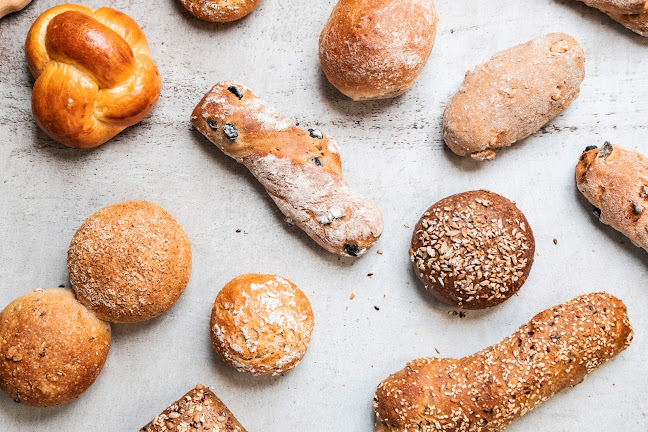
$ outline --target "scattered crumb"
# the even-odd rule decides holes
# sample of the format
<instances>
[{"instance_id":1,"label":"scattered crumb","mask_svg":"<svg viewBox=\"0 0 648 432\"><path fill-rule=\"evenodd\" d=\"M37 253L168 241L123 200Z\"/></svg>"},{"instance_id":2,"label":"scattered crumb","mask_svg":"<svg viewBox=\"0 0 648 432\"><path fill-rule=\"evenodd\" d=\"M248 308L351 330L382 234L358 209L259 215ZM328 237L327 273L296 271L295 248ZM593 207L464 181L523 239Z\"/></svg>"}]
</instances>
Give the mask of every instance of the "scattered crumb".
<instances>
[{"instance_id":1,"label":"scattered crumb","mask_svg":"<svg viewBox=\"0 0 648 432\"><path fill-rule=\"evenodd\" d=\"M417 331L416 330L415 335L418 335L420 333Z\"/></svg>"},{"instance_id":2,"label":"scattered crumb","mask_svg":"<svg viewBox=\"0 0 648 432\"><path fill-rule=\"evenodd\" d=\"M553 241L554 245L557 245L558 242L556 238L554 238Z\"/></svg>"},{"instance_id":3,"label":"scattered crumb","mask_svg":"<svg viewBox=\"0 0 648 432\"><path fill-rule=\"evenodd\" d=\"M435 347L436 348L434 348L437 354L440 354L440 350L439 349Z\"/></svg>"},{"instance_id":4,"label":"scattered crumb","mask_svg":"<svg viewBox=\"0 0 648 432\"><path fill-rule=\"evenodd\" d=\"M383 251L381 250L377 250L377 254L383 255Z\"/></svg>"},{"instance_id":5,"label":"scattered crumb","mask_svg":"<svg viewBox=\"0 0 648 432\"><path fill-rule=\"evenodd\" d=\"M355 294L353 293L352 293L349 298L351 300L353 300L355 298Z\"/></svg>"},{"instance_id":6,"label":"scattered crumb","mask_svg":"<svg viewBox=\"0 0 648 432\"><path fill-rule=\"evenodd\" d=\"M348 306L346 306L346 310L348 311Z\"/></svg>"},{"instance_id":7,"label":"scattered crumb","mask_svg":"<svg viewBox=\"0 0 648 432\"><path fill-rule=\"evenodd\" d=\"M386 298L386 294L384 294L383 298Z\"/></svg>"},{"instance_id":8,"label":"scattered crumb","mask_svg":"<svg viewBox=\"0 0 648 432\"><path fill-rule=\"evenodd\" d=\"M458 312L453 310L449 311L448 310L448 314L452 316L457 316L458 314Z\"/></svg>"},{"instance_id":9,"label":"scattered crumb","mask_svg":"<svg viewBox=\"0 0 648 432\"><path fill-rule=\"evenodd\" d=\"M377 312L378 311L381 309L377 306L374 306L374 308Z\"/></svg>"},{"instance_id":10,"label":"scattered crumb","mask_svg":"<svg viewBox=\"0 0 648 432\"><path fill-rule=\"evenodd\" d=\"M242 230L240 229L236 229L236 233L240 233Z\"/></svg>"},{"instance_id":11,"label":"scattered crumb","mask_svg":"<svg viewBox=\"0 0 648 432\"><path fill-rule=\"evenodd\" d=\"M371 278L373 275L373 273L368 273L368 275L367 276Z\"/></svg>"},{"instance_id":12,"label":"scattered crumb","mask_svg":"<svg viewBox=\"0 0 648 432\"><path fill-rule=\"evenodd\" d=\"M65 284L61 284L60 283L59 288L65 288Z\"/></svg>"},{"instance_id":13,"label":"scattered crumb","mask_svg":"<svg viewBox=\"0 0 648 432\"><path fill-rule=\"evenodd\" d=\"M462 318L466 317L469 314L466 312L461 311L460 313L459 311L459 317Z\"/></svg>"},{"instance_id":14,"label":"scattered crumb","mask_svg":"<svg viewBox=\"0 0 648 432\"><path fill-rule=\"evenodd\" d=\"M405 281L405 282L408 286L410 283L410 281Z\"/></svg>"},{"instance_id":15,"label":"scattered crumb","mask_svg":"<svg viewBox=\"0 0 648 432\"><path fill-rule=\"evenodd\" d=\"M404 225L406 228L410 228L410 227L409 223L405 222Z\"/></svg>"}]
</instances>

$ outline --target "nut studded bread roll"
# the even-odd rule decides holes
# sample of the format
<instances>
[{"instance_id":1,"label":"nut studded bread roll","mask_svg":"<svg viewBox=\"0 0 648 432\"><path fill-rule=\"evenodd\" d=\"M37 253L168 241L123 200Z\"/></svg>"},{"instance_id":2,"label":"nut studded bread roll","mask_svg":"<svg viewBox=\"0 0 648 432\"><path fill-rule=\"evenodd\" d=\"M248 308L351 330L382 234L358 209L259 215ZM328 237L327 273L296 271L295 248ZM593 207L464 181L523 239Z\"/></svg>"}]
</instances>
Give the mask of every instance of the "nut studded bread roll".
<instances>
[{"instance_id":1,"label":"nut studded bread roll","mask_svg":"<svg viewBox=\"0 0 648 432\"><path fill-rule=\"evenodd\" d=\"M6 16L7 14L22 10L24 8L32 1L30 0L0 0L0 18Z\"/></svg>"},{"instance_id":2,"label":"nut studded bread roll","mask_svg":"<svg viewBox=\"0 0 648 432\"><path fill-rule=\"evenodd\" d=\"M648 1L644 0L579 0L590 6L600 10L629 29L643 36L648 37Z\"/></svg>"},{"instance_id":3,"label":"nut studded bread roll","mask_svg":"<svg viewBox=\"0 0 648 432\"><path fill-rule=\"evenodd\" d=\"M114 322L138 322L157 317L171 307L183 293L190 277L192 264L191 246L185 231L166 210L154 204L142 201L130 201L112 205L98 211L86 219L74 236L68 249L68 270L71 283L80 301L100 318Z\"/></svg>"},{"instance_id":4,"label":"nut studded bread roll","mask_svg":"<svg viewBox=\"0 0 648 432\"><path fill-rule=\"evenodd\" d=\"M580 383L590 373L628 347L632 340L633 334L625 306L620 300L606 293L594 293L584 295L539 313L517 331L499 343L461 359L441 358L425 358L412 361L402 370L385 379L379 386L374 397L374 407L377 415L376 432L416 432L421 431L472 432L499 432L519 417L562 390Z\"/></svg>"},{"instance_id":5,"label":"nut studded bread roll","mask_svg":"<svg viewBox=\"0 0 648 432\"><path fill-rule=\"evenodd\" d=\"M549 121L564 111L579 94L579 86L585 76L585 55L579 43L570 36L562 33L551 33L498 53L491 60L467 73L463 85L447 106L443 115L443 137L449 148L459 156L469 156L478 160L490 160L496 157L494 150L508 146L536 132Z\"/></svg>"},{"instance_id":6,"label":"nut studded bread roll","mask_svg":"<svg viewBox=\"0 0 648 432\"><path fill-rule=\"evenodd\" d=\"M214 348L223 360L240 371L256 375L278 375L295 367L302 359L306 353L314 326L314 318L310 303L304 293L290 281L275 275L246 274L238 277L228 283L219 293L214 303L210 322L211 338Z\"/></svg>"},{"instance_id":7,"label":"nut studded bread roll","mask_svg":"<svg viewBox=\"0 0 648 432\"><path fill-rule=\"evenodd\" d=\"M621 232L626 236L636 245L648 251L648 158L642 154L619 147L606 142L600 150L595 146L588 147L582 155L576 167L576 179L578 188L583 194L596 208L595 212L602 222Z\"/></svg>"},{"instance_id":8,"label":"nut studded bread roll","mask_svg":"<svg viewBox=\"0 0 648 432\"><path fill-rule=\"evenodd\" d=\"M193 15L202 20L212 22L230 22L242 18L252 12L258 5L260 0L180 0L186 9Z\"/></svg>"},{"instance_id":9,"label":"nut studded bread roll","mask_svg":"<svg viewBox=\"0 0 648 432\"><path fill-rule=\"evenodd\" d=\"M302 229L321 246L333 253L356 257L363 255L379 238L383 229L382 214L375 204L352 189L343 179L339 151L336 141L317 130L304 131L278 111L257 97L246 86L230 81L217 83L194 109L191 120L195 127L226 154L246 166L265 188L284 215Z\"/></svg>"},{"instance_id":10,"label":"nut studded bread roll","mask_svg":"<svg viewBox=\"0 0 648 432\"><path fill-rule=\"evenodd\" d=\"M95 11L88 7L68 4L48 9L32 25L27 37L25 47L30 70L36 80L32 96L32 110L37 124L53 139L69 147L90 148L103 144L127 127L138 123L149 113L159 96L161 84L158 69L150 57L148 45L143 31L132 18L111 8L102 8Z\"/></svg>"},{"instance_id":11,"label":"nut studded bread roll","mask_svg":"<svg viewBox=\"0 0 648 432\"><path fill-rule=\"evenodd\" d=\"M101 371L108 355L111 339L111 326L96 317L76 300L72 290L58 288L36 291L20 297L8 305L0 314L0 388L17 402L34 407L44 407L64 404L78 397L92 385Z\"/></svg>"},{"instance_id":12,"label":"nut studded bread roll","mask_svg":"<svg viewBox=\"0 0 648 432\"><path fill-rule=\"evenodd\" d=\"M427 210L415 227L412 239L412 246L409 253L418 277L429 291L442 301L453 306L466 309L482 309L500 304L516 293L525 282L529 274L534 260L535 244L533 233L523 213L508 199L490 191L481 190L461 193L442 199Z\"/></svg>"},{"instance_id":13,"label":"nut studded bread roll","mask_svg":"<svg viewBox=\"0 0 648 432\"><path fill-rule=\"evenodd\" d=\"M245 428L241 425L231 412L211 390L197 383L195 388L158 415L147 425L141 428L139 432L216 432L246 432Z\"/></svg>"},{"instance_id":14,"label":"nut studded bread roll","mask_svg":"<svg viewBox=\"0 0 648 432\"><path fill-rule=\"evenodd\" d=\"M438 17L434 2L430 0L340 0L334 9L320 36L319 45L319 55L322 68L330 83L347 96L355 100L395 98L410 88L418 78L425 65L434 45L437 27Z\"/></svg>"}]
</instances>

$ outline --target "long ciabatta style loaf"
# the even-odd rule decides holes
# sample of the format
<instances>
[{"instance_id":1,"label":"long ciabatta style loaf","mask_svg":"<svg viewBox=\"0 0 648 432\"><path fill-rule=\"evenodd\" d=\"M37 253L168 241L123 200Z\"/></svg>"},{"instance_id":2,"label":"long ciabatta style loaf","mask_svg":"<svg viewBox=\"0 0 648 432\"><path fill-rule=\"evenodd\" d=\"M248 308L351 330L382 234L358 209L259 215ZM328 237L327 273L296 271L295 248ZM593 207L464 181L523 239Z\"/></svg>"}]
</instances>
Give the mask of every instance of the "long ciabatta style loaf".
<instances>
[{"instance_id":1,"label":"long ciabatta style loaf","mask_svg":"<svg viewBox=\"0 0 648 432\"><path fill-rule=\"evenodd\" d=\"M633 334L625 305L618 299L606 293L591 293L576 298L563 304L544 310L503 341L461 359L441 358L425 358L412 361L402 370L390 376L380 384L374 397L374 407L377 415L376 432L499 432L515 420L563 389L579 384L590 373L628 347L632 340Z\"/></svg>"},{"instance_id":2,"label":"long ciabatta style loaf","mask_svg":"<svg viewBox=\"0 0 648 432\"><path fill-rule=\"evenodd\" d=\"M648 1L644 0L579 0L589 6L598 9L608 15L608 16L641 36L648 37Z\"/></svg>"},{"instance_id":3,"label":"long ciabatta style loaf","mask_svg":"<svg viewBox=\"0 0 648 432\"><path fill-rule=\"evenodd\" d=\"M595 212L601 221L619 231L631 240L635 245L648 251L648 157L636 152L624 149L606 142L600 150L595 146L588 147L581 156L576 168L576 179L578 188L593 206L597 207Z\"/></svg>"},{"instance_id":4,"label":"long ciabatta style loaf","mask_svg":"<svg viewBox=\"0 0 648 432\"><path fill-rule=\"evenodd\" d=\"M175 432L246 432L245 428L241 425L232 413L218 397L208 388L199 384L193 389L158 415L147 425L141 428L139 432L164 432L168 431Z\"/></svg>"},{"instance_id":5,"label":"long ciabatta style loaf","mask_svg":"<svg viewBox=\"0 0 648 432\"><path fill-rule=\"evenodd\" d=\"M231 81L224 81L215 85L194 109L191 120L195 127L226 154L246 166L261 183L283 213L319 244L330 252L355 257L363 255L379 238L383 229L382 214L375 204L351 188L343 179L339 151L336 141L318 130L303 131L276 109L259 98L244 85Z\"/></svg>"}]
</instances>

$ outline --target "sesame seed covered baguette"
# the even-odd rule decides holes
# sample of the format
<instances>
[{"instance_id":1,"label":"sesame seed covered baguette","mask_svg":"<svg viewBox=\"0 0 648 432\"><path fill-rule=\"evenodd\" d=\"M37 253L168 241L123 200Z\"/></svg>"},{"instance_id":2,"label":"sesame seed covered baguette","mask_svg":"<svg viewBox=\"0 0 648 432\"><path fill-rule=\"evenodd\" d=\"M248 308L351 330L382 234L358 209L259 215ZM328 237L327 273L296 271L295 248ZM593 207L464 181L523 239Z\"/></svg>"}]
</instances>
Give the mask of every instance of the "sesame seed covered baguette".
<instances>
[{"instance_id":1,"label":"sesame seed covered baguette","mask_svg":"<svg viewBox=\"0 0 648 432\"><path fill-rule=\"evenodd\" d=\"M639 153L621 148L606 142L601 149L591 145L584 151L577 165L576 172L576 179L578 188L583 194L596 208L595 212L602 222L621 232L626 236L636 245L648 251L648 158Z\"/></svg>"},{"instance_id":2,"label":"sesame seed covered baguette","mask_svg":"<svg viewBox=\"0 0 648 432\"><path fill-rule=\"evenodd\" d=\"M497 432L559 391L579 383L591 372L629 346L633 335L625 305L618 299L606 293L590 293L541 312L503 341L462 359L440 358L425 358L412 361L402 370L390 376L379 385L374 397L374 407L377 415L376 432L430 432L434 431L463 432Z\"/></svg>"},{"instance_id":3,"label":"sesame seed covered baguette","mask_svg":"<svg viewBox=\"0 0 648 432\"><path fill-rule=\"evenodd\" d=\"M259 98L244 85L231 81L225 81L217 84L208 92L194 110L191 119L194 126L226 154L246 166L261 183L282 212L286 216L325 249L333 253L355 257L363 255L379 238L383 229L382 214L375 204L351 188L343 179L338 145L335 140L317 130L302 130L277 110Z\"/></svg>"},{"instance_id":4,"label":"sesame seed covered baguette","mask_svg":"<svg viewBox=\"0 0 648 432\"><path fill-rule=\"evenodd\" d=\"M147 425L140 429L140 432L190 432L194 431L209 432L246 432L245 428L241 425L231 412L211 390L197 383L197 386L180 399L166 409Z\"/></svg>"}]
</instances>

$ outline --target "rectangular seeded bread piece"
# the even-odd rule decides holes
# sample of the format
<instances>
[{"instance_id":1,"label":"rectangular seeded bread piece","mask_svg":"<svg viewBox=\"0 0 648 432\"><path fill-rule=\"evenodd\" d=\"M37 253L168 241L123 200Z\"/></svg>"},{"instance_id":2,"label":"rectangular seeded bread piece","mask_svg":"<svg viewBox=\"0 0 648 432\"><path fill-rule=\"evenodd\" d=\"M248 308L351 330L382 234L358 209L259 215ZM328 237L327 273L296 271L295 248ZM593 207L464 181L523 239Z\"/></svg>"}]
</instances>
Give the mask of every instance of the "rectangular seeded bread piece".
<instances>
[{"instance_id":1,"label":"rectangular seeded bread piece","mask_svg":"<svg viewBox=\"0 0 648 432\"><path fill-rule=\"evenodd\" d=\"M211 390L197 383L197 386L158 415L147 425L140 429L140 432L191 432L195 431L210 432L246 432L245 428L241 425L231 412Z\"/></svg>"}]
</instances>

